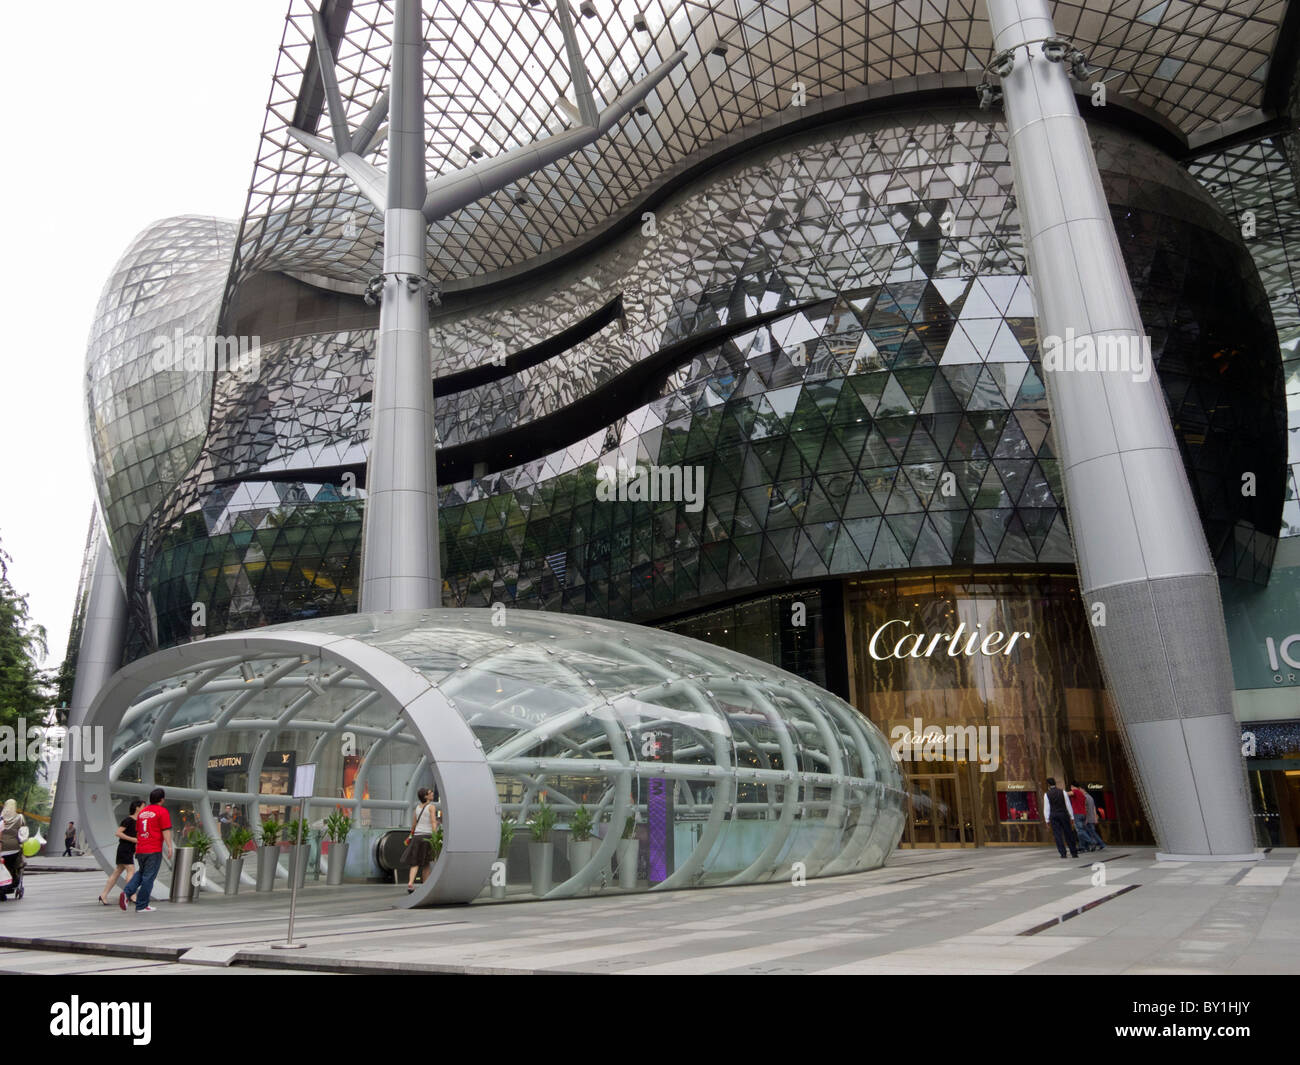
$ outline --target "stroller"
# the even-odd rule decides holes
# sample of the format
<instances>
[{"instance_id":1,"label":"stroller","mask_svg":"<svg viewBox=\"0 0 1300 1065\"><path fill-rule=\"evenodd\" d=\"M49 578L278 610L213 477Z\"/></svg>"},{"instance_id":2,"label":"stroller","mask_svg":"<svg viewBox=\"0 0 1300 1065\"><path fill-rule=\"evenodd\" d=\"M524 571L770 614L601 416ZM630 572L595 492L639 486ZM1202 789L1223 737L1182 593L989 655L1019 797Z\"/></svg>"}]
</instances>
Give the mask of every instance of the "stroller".
<instances>
[{"instance_id":1,"label":"stroller","mask_svg":"<svg viewBox=\"0 0 1300 1065\"><path fill-rule=\"evenodd\" d=\"M12 854L4 856L2 860L11 878L10 882L0 887L0 901L7 901L11 896L16 900L21 900L24 896L23 873L25 862L23 854L21 850Z\"/></svg>"}]
</instances>

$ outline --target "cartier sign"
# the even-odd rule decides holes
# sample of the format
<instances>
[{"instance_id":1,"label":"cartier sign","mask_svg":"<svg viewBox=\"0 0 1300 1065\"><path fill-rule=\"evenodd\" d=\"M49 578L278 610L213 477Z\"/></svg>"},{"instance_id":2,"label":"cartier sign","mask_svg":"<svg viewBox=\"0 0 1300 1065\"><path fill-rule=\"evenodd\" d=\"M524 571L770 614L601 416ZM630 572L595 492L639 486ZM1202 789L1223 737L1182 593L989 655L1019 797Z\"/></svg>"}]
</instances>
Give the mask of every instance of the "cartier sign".
<instances>
[{"instance_id":1,"label":"cartier sign","mask_svg":"<svg viewBox=\"0 0 1300 1065\"><path fill-rule=\"evenodd\" d=\"M895 658L900 659L929 657L943 644L950 657L980 655L989 656L999 654L1010 655L1019 638L1030 638L1032 633L1019 631L1008 634L998 630L982 633L981 626L976 625L968 632L965 622L959 623L954 632L929 635L923 633L904 631L911 627L911 622L895 619L886 622L873 632L868 648L872 658L879 661Z\"/></svg>"}]
</instances>

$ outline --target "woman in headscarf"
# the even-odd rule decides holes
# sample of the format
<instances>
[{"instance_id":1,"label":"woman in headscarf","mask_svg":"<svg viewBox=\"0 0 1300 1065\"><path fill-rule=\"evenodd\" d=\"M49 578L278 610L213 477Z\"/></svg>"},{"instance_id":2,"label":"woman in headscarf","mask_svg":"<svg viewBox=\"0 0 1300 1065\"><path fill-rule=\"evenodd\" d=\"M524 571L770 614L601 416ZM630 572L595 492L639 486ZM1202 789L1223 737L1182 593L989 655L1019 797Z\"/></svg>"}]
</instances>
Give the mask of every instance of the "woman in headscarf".
<instances>
[{"instance_id":1,"label":"woman in headscarf","mask_svg":"<svg viewBox=\"0 0 1300 1065\"><path fill-rule=\"evenodd\" d=\"M27 835L25 818L18 812L16 801L12 798L6 801L0 813L0 855L13 880L3 891L2 897L6 897L11 892L18 898L22 897L23 891L21 881L23 862L21 847Z\"/></svg>"}]
</instances>

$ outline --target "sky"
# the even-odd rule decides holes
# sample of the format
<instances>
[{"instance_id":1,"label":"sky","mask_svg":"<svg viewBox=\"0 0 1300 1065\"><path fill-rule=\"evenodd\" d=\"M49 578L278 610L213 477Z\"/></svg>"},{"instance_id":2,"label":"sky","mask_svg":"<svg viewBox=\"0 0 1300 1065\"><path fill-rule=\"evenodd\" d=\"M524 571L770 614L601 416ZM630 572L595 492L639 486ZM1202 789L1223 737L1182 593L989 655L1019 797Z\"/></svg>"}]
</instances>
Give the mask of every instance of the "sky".
<instances>
[{"instance_id":1,"label":"sky","mask_svg":"<svg viewBox=\"0 0 1300 1065\"><path fill-rule=\"evenodd\" d=\"M86 344L102 286L132 239L151 222L173 215L200 214L238 219L243 212L288 3L284 0L131 0L126 4L65 0L59 3L7 5L5 60L0 66L0 104L6 148L0 180L5 205L4 238L0 243L0 314L7 336L0 358L0 447L4 483L0 495L0 546L12 557L8 578L49 636L48 668L57 668L64 656L94 493L89 466L83 383Z\"/></svg>"}]
</instances>

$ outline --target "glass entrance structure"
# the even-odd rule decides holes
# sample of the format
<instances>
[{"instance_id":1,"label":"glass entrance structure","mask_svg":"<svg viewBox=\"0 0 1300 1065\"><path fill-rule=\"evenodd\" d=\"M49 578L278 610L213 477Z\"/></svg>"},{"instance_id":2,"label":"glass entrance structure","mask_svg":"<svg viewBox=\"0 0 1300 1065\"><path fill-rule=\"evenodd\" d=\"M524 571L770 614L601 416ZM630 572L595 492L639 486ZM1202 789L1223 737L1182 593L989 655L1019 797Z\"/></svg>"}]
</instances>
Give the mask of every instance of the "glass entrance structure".
<instances>
[{"instance_id":1,"label":"glass entrance structure","mask_svg":"<svg viewBox=\"0 0 1300 1065\"><path fill-rule=\"evenodd\" d=\"M110 842L119 807L161 785L186 820L219 839L218 813L226 807L248 822L285 807L280 767L310 762L318 765L309 822L340 808L353 816L354 876L367 877L378 837L407 824L420 786L437 789L446 837L431 875L407 904L468 901L485 889L494 868L510 890L557 899L604 887L658 890L854 872L882 865L903 832L902 780L882 734L845 702L804 680L754 659L659 630L531 611L432 610L353 615L216 638L158 653L121 670L92 707L88 721L113 736L109 764L79 781L82 820L96 840ZM551 850L505 854L501 821L515 823L520 840L552 812ZM111 848L103 843L99 859L111 867Z\"/></svg>"}]
</instances>

